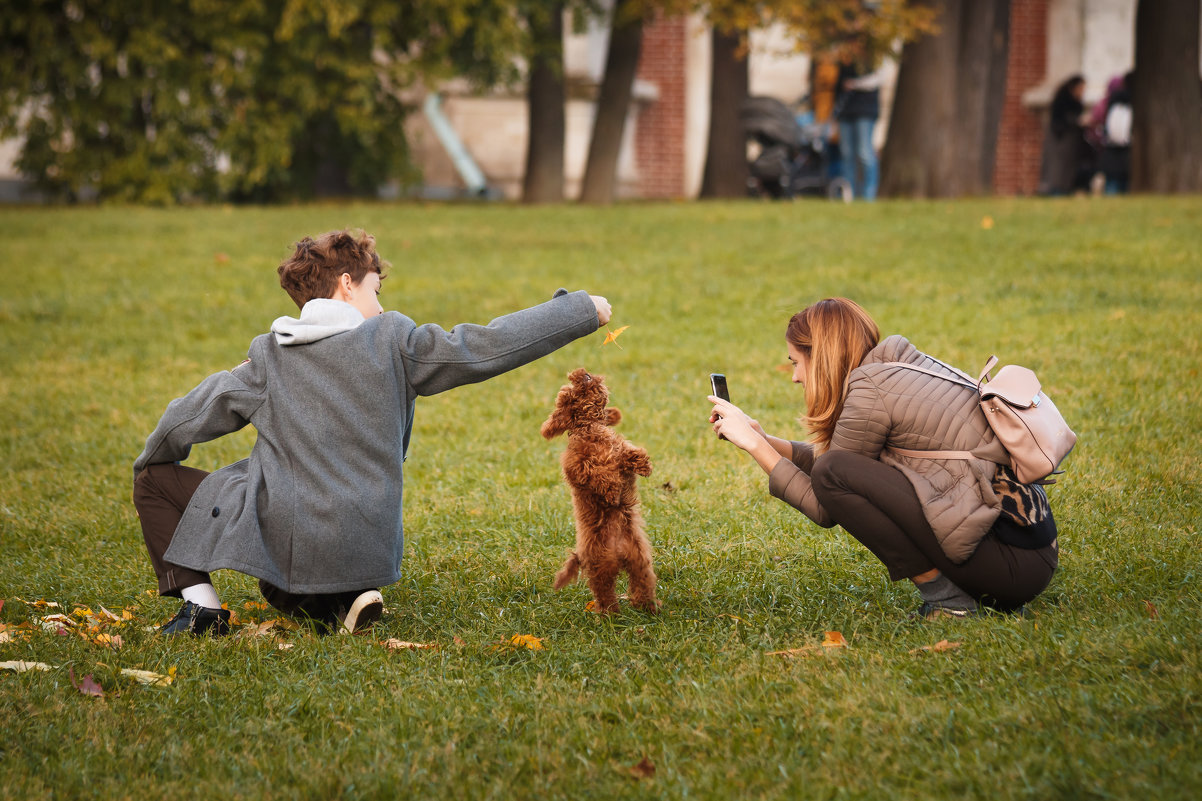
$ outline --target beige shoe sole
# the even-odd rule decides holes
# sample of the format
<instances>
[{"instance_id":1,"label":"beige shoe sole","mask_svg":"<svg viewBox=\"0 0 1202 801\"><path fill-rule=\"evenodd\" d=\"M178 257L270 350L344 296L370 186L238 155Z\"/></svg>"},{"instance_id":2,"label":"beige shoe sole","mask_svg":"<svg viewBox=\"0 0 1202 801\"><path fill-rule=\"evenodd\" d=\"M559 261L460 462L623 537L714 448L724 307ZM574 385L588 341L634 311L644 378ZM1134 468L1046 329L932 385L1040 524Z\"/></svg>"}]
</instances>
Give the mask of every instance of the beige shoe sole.
<instances>
[{"instance_id":1,"label":"beige shoe sole","mask_svg":"<svg viewBox=\"0 0 1202 801\"><path fill-rule=\"evenodd\" d=\"M367 629L381 617L383 609L382 593L372 590L361 594L355 599L340 626L339 633L350 634Z\"/></svg>"}]
</instances>

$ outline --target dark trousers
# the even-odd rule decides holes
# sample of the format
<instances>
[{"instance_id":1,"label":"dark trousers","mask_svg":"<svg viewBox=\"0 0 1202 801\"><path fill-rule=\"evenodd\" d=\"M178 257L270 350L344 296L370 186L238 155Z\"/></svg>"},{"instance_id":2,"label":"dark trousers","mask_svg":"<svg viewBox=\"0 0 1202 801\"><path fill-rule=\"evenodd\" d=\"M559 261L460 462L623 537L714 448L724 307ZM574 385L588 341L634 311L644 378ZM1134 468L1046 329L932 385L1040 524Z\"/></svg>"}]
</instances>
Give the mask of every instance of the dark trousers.
<instances>
[{"instance_id":1,"label":"dark trousers","mask_svg":"<svg viewBox=\"0 0 1202 801\"><path fill-rule=\"evenodd\" d=\"M936 568L971 596L989 606L1004 610L1016 608L1036 597L1048 585L1059 561L1056 543L1037 549L1025 549L1000 542L996 535L997 527L1011 524L1002 518L965 562L955 565L943 552L924 515L922 506L910 482L900 471L877 460L844 451L831 451L817 458L811 476L816 497L834 520L865 546L887 567L891 580L911 578Z\"/></svg>"},{"instance_id":2,"label":"dark trousers","mask_svg":"<svg viewBox=\"0 0 1202 801\"><path fill-rule=\"evenodd\" d=\"M147 467L135 479L133 498L140 520L144 539L158 582L159 595L180 597L182 589L201 583L212 583L208 572L193 570L167 562L164 557L189 501L208 473L202 470L174 464L158 464ZM287 592L261 579L258 585L266 601L285 614L328 620L336 613L347 609L361 591L327 594L297 594Z\"/></svg>"}]
</instances>

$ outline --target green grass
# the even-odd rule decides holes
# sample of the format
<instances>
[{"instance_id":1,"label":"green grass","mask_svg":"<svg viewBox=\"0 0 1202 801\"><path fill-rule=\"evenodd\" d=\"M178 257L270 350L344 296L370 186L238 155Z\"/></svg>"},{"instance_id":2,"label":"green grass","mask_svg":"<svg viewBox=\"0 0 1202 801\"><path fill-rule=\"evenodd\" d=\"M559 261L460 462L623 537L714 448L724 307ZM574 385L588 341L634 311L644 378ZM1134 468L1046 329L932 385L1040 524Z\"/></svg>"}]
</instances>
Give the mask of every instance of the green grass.
<instances>
[{"instance_id":1,"label":"green grass","mask_svg":"<svg viewBox=\"0 0 1202 801\"><path fill-rule=\"evenodd\" d=\"M53 664L52 672L0 672L0 784L5 798L755 798L1192 799L1202 792L1202 559L1199 555L1202 199L1126 198L858 205L729 203L526 209L509 206L338 205L271 209L7 209L0 214L0 621L19 636L0 646L0 658ZM211 372L238 364L250 339L292 308L273 271L299 236L348 225L368 228L393 266L382 301L422 322L477 322L543 300L560 285L608 295L625 332L615 348L596 335L498 380L421 400L408 467L404 579L383 591L389 612L370 637L320 638L300 631L277 638L167 641L144 629L171 616L176 603L146 594L154 583L130 500L130 465L166 404ZM883 327L972 372L991 354L1032 367L1081 437L1064 480L1050 491L1062 535L1062 568L1029 617L922 624L907 619L918 598L839 529L821 530L766 494L766 477L744 456L708 433L707 373L726 372L733 397L773 432L797 437L802 395L782 370L786 318L810 301L837 293L858 299ZM544 442L537 432L567 371L581 365L607 375L625 436L651 452L656 472L640 485L665 608L657 618L629 610L605 621L587 612L583 584L553 593L549 581L574 537L569 496L557 473L562 441ZM45 613L24 601L133 611L116 652L78 637L15 629ZM245 617L263 620L253 579L224 571L215 577L224 600ZM254 439L249 431L195 449L190 463L210 470L244 456ZM788 661L767 652L819 643L825 630L842 631L851 649ZM143 687L119 675L124 667L177 673L171 687ZM495 647L517 633L545 638L542 652ZM379 642L387 638L440 644L438 651L386 651ZM69 676L93 675L106 697L83 696ZM946 638L961 646L941 653L914 650ZM656 766L653 778L630 773L644 756Z\"/></svg>"}]
</instances>

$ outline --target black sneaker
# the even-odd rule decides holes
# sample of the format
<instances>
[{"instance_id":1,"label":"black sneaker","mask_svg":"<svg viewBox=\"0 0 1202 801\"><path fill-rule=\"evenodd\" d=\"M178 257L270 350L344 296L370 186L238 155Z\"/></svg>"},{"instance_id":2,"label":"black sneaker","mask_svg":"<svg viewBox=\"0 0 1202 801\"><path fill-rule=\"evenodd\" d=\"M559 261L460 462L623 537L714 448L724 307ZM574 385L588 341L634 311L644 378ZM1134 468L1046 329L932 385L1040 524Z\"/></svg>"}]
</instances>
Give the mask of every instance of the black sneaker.
<instances>
[{"instance_id":1,"label":"black sneaker","mask_svg":"<svg viewBox=\"0 0 1202 801\"><path fill-rule=\"evenodd\" d=\"M337 628L339 633L350 634L367 629L382 616L383 608L382 594L378 590L372 589L359 594L345 612L337 615L339 624Z\"/></svg>"},{"instance_id":2,"label":"black sneaker","mask_svg":"<svg viewBox=\"0 0 1202 801\"><path fill-rule=\"evenodd\" d=\"M212 609L186 601L175 617L159 629L159 633L167 635L190 634L197 636L222 636L230 633L230 611L223 609Z\"/></svg>"},{"instance_id":3,"label":"black sneaker","mask_svg":"<svg viewBox=\"0 0 1202 801\"><path fill-rule=\"evenodd\" d=\"M924 602L914 616L930 621L947 618L961 619L976 616L979 608L950 607Z\"/></svg>"}]
</instances>

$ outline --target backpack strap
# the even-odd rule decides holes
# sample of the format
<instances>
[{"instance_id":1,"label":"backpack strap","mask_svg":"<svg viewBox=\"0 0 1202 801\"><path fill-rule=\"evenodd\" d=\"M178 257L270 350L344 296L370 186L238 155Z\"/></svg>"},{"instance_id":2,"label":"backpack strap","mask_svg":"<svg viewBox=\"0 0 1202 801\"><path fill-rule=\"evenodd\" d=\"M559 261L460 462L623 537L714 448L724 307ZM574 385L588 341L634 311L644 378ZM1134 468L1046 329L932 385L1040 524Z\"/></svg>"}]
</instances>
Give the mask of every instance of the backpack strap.
<instances>
[{"instance_id":1,"label":"backpack strap","mask_svg":"<svg viewBox=\"0 0 1202 801\"><path fill-rule=\"evenodd\" d=\"M884 366L899 367L926 374L949 382L956 383L979 392L979 383L974 383L968 375L936 360L940 364L955 372L957 377L953 377L938 371L904 362L897 361L881 363ZM996 362L996 358L992 361Z\"/></svg>"},{"instance_id":2,"label":"backpack strap","mask_svg":"<svg viewBox=\"0 0 1202 801\"><path fill-rule=\"evenodd\" d=\"M980 381L974 383L968 375L932 357L928 357L955 373L954 377L938 371L904 362L884 362L885 366L899 367L926 374L971 389L979 394L981 381L986 381L988 372L997 361L996 357L992 357L983 372ZM970 451L948 450L916 450L888 446L888 450L896 454L914 458L968 460L981 458Z\"/></svg>"}]
</instances>

